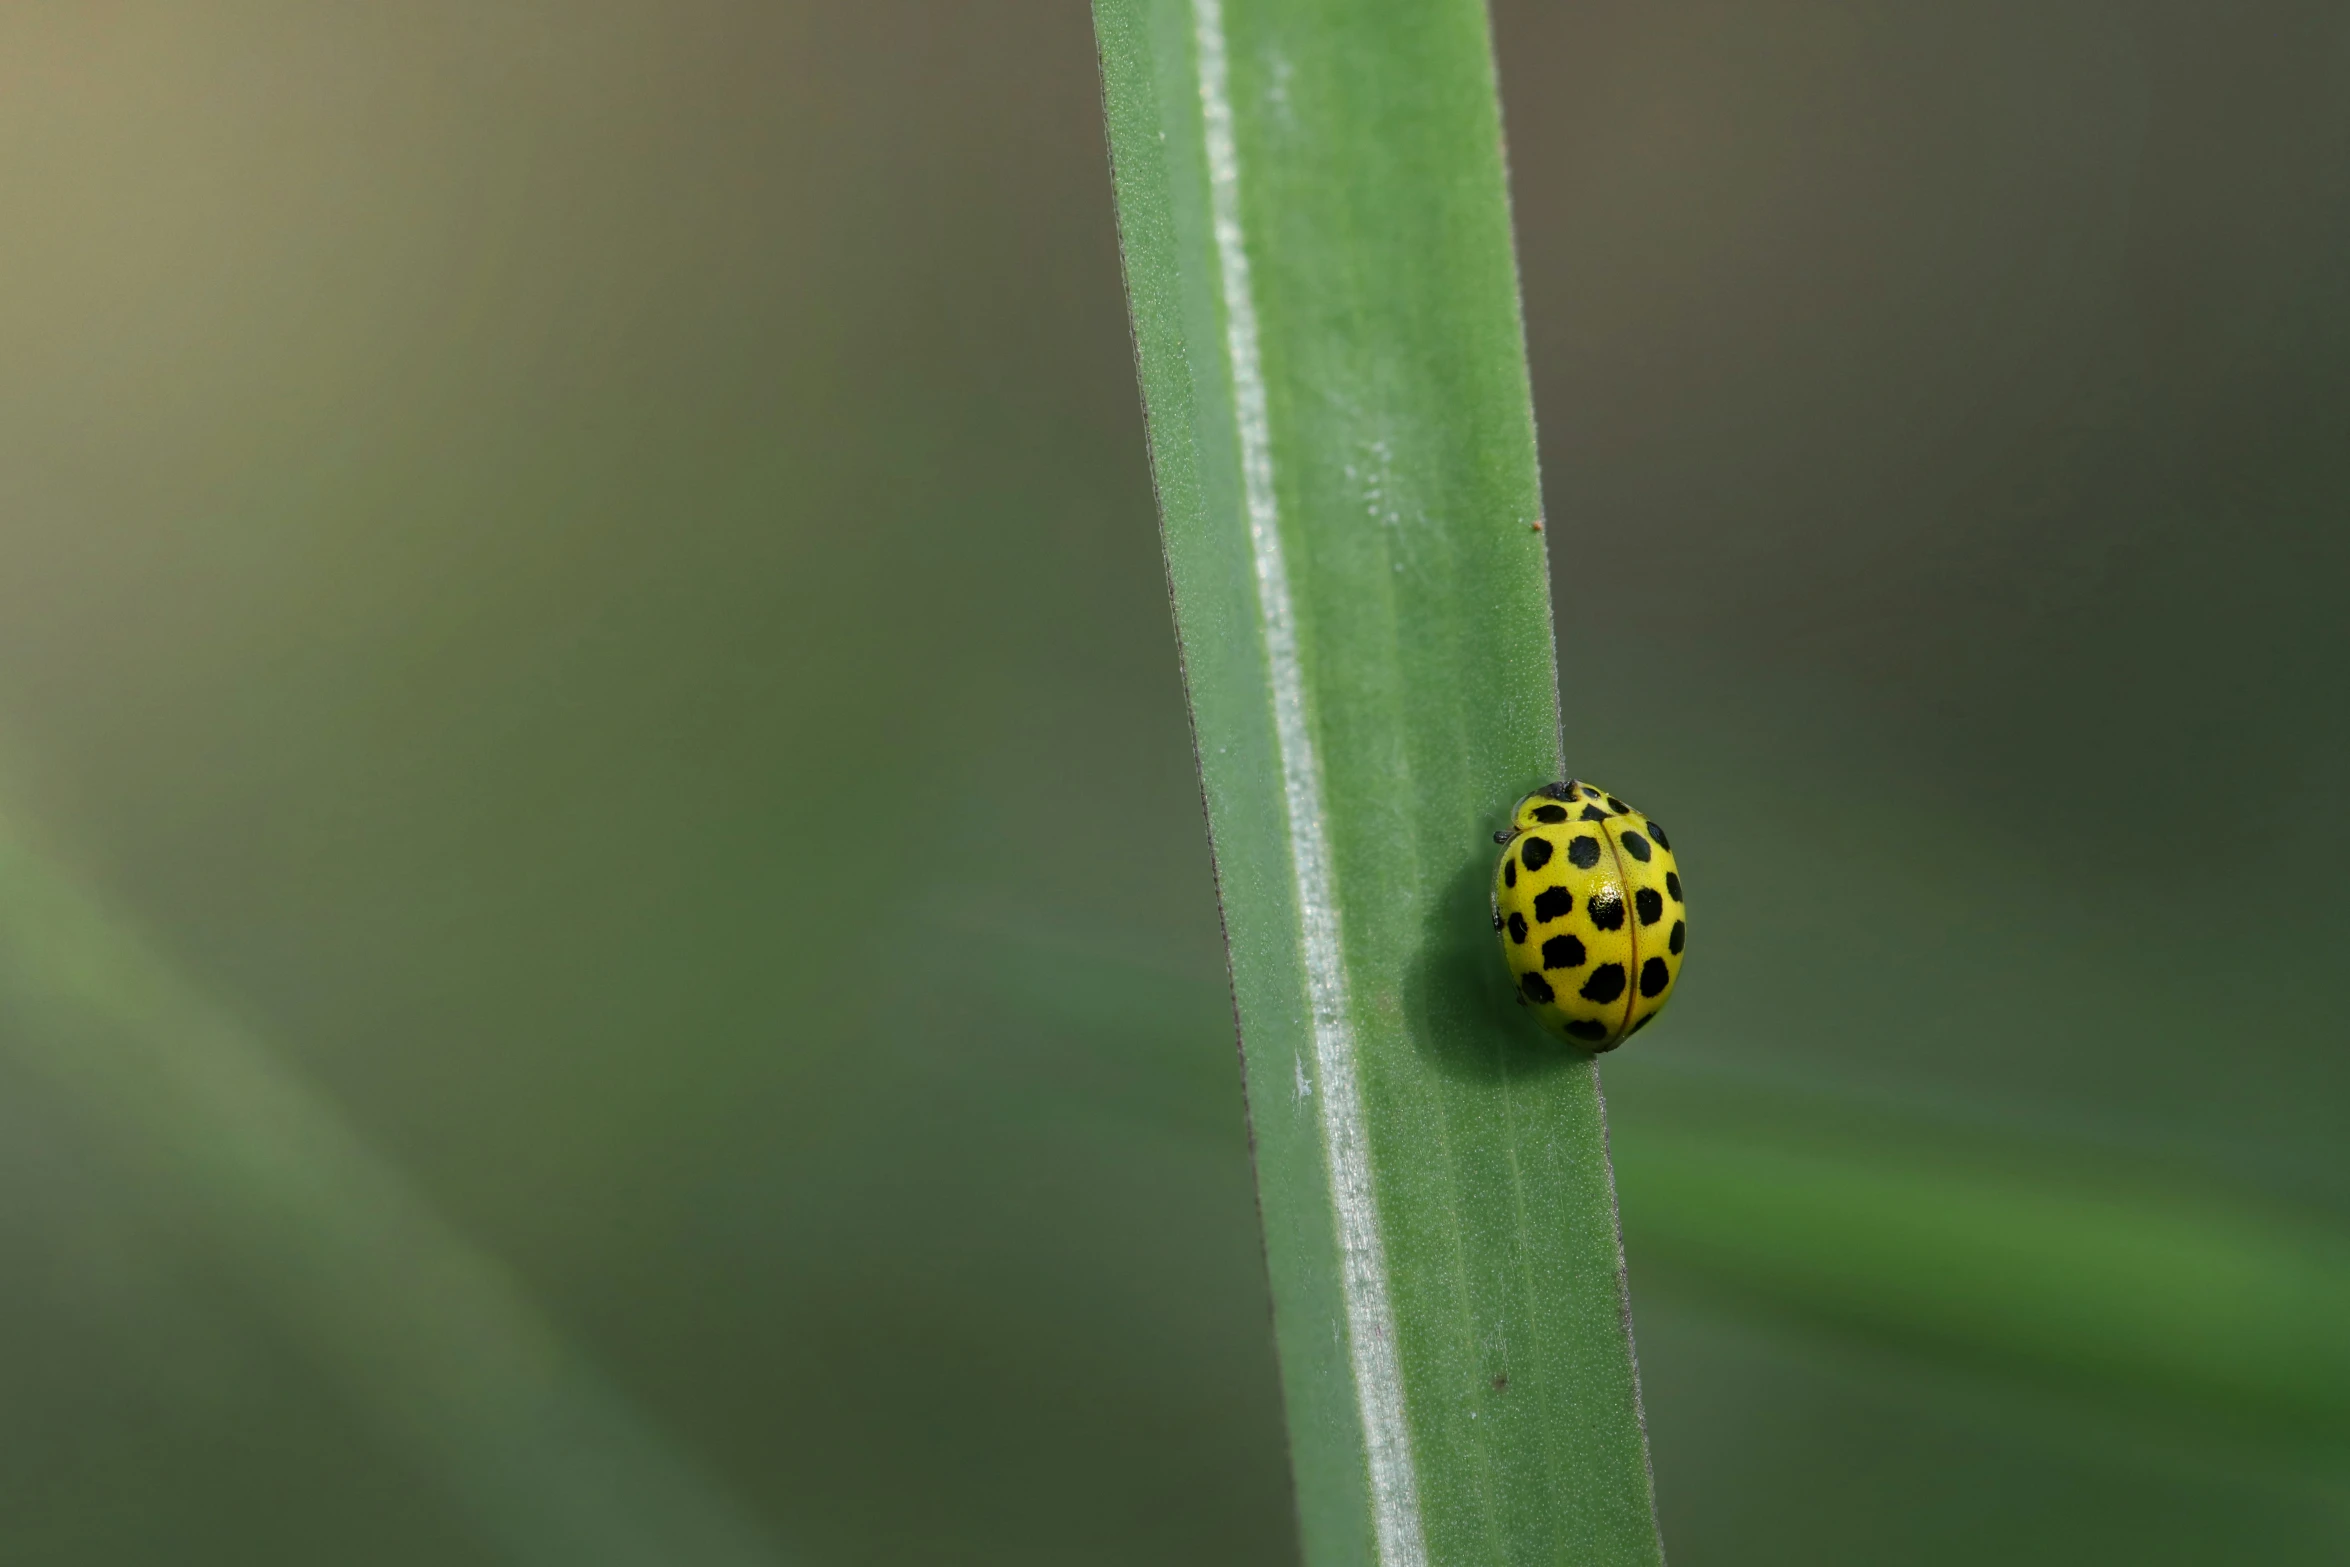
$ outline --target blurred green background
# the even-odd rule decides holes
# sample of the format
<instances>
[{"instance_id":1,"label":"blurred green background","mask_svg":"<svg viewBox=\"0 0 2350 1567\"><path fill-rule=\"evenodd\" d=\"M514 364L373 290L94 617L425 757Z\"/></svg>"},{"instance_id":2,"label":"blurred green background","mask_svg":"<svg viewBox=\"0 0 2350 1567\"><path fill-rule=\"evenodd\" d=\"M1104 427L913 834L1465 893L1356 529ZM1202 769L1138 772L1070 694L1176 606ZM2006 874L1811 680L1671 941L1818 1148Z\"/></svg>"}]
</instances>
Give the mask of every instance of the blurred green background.
<instances>
[{"instance_id":1,"label":"blurred green background","mask_svg":"<svg viewBox=\"0 0 2350 1567\"><path fill-rule=\"evenodd\" d=\"M1285 1563L1296 1553L1229 1010L1127 346L1087 17L1079 4L57 4L0 11L0 1560L49 1563ZM2319 4L1503 5L1496 21L1544 447L1571 764L1670 822L1698 913L1675 1016L1606 1067L1664 1532L1676 1563L2332 1562L2350 1553L2350 1061L2341 1027L2350 657L2350 21Z\"/></svg>"}]
</instances>

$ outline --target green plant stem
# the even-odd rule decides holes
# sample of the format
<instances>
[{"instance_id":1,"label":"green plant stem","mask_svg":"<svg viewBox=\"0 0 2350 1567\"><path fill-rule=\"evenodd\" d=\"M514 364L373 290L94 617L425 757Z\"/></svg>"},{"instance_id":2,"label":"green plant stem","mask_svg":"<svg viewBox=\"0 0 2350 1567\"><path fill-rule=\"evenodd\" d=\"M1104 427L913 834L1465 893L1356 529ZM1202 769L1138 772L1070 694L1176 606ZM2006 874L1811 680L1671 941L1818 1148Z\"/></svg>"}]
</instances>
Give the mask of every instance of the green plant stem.
<instances>
[{"instance_id":1,"label":"green plant stem","mask_svg":"<svg viewBox=\"0 0 2350 1567\"><path fill-rule=\"evenodd\" d=\"M1659 1562L1597 1070L1519 1019L1485 918L1492 832L1518 793L1560 774L1556 687L1534 441L1486 16L1471 0L1365 5L1326 0L1098 0L1096 11L1125 262L1173 595L1228 937L1306 1556L1311 1563Z\"/></svg>"}]
</instances>

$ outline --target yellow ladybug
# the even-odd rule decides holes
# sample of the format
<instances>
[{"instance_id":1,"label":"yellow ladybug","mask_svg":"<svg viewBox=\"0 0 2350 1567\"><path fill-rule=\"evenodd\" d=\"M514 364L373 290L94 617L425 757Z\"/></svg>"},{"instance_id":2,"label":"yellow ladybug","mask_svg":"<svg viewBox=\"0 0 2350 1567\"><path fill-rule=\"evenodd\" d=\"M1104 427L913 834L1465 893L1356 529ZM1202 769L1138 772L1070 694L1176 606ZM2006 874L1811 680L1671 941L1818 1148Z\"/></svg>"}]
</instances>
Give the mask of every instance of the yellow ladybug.
<instances>
[{"instance_id":1,"label":"yellow ladybug","mask_svg":"<svg viewBox=\"0 0 2350 1567\"><path fill-rule=\"evenodd\" d=\"M1493 884L1493 921L1523 1002L1553 1032L1596 1053L1611 1050L1654 1018L1669 1000L1681 966L1687 930L1682 885L1667 839L1655 821L1594 786L1571 781L1546 786L1518 802L1509 828L1494 835L1504 848Z\"/></svg>"}]
</instances>

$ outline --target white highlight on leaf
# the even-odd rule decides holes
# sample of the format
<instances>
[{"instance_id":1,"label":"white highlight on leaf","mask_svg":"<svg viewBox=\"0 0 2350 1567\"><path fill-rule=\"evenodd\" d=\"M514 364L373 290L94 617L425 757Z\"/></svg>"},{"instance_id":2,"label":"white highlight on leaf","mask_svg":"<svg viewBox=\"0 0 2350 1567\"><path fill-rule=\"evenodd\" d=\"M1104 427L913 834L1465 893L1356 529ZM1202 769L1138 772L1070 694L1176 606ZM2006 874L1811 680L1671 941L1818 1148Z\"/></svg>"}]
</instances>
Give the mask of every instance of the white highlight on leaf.
<instances>
[{"instance_id":1,"label":"white highlight on leaf","mask_svg":"<svg viewBox=\"0 0 2350 1567\"><path fill-rule=\"evenodd\" d=\"M1310 1007L1322 1133L1340 1246L1347 1343L1366 1449L1375 1538L1381 1567L1425 1567L1426 1556L1379 1218L1374 1194L1329 854L1323 833L1318 763L1307 718L1295 618L1278 527L1267 400L1240 208L1237 152L1221 0L1192 0L1212 221L1220 278L1245 502L1270 681Z\"/></svg>"}]
</instances>

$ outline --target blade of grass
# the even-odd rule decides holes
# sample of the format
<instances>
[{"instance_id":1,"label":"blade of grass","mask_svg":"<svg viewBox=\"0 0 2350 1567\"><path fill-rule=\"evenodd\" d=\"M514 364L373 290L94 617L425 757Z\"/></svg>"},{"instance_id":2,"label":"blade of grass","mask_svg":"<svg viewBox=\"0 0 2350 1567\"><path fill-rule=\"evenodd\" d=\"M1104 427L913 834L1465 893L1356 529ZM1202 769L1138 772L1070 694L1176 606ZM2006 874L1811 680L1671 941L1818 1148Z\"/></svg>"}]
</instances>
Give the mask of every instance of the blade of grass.
<instances>
[{"instance_id":1,"label":"blade of grass","mask_svg":"<svg viewBox=\"0 0 2350 1567\"><path fill-rule=\"evenodd\" d=\"M1555 674L1531 415L1486 14L1474 0L1364 6L1333 0L1096 0L1124 256L1173 596L1227 930L1306 1557L1311 1563L1658 1562L1657 1540L1596 1069L1517 1018L1484 916L1492 830L1517 793L1560 774Z\"/></svg>"},{"instance_id":2,"label":"blade of grass","mask_svg":"<svg viewBox=\"0 0 2350 1567\"><path fill-rule=\"evenodd\" d=\"M534 1567L635 1567L688 1562L714 1567L773 1567L783 1559L751 1516L662 1431L645 1420L558 1332L497 1261L454 1232L398 1169L359 1140L335 1109L277 1061L261 1037L201 990L39 843L30 827L0 799L0 1063L42 1089L105 1176L159 1228L179 1233L231 1268L252 1299L385 1436L470 1508L509 1561Z\"/></svg>"},{"instance_id":3,"label":"blade of grass","mask_svg":"<svg viewBox=\"0 0 2350 1567\"><path fill-rule=\"evenodd\" d=\"M1922 1134L1906 1145L1848 1137L1828 1142L1806 1129L1693 1125L1626 1128L1618 1157L1638 1181L1632 1228L1643 1255L1666 1283L1695 1278L1709 1299L1749 1304L1869 1339L2192 1422L2212 1437L2237 1436L2338 1451L2350 1421L2350 1243L2307 1219L2201 1193L2152 1190L1994 1158L2003 1148L1939 1150Z\"/></svg>"}]
</instances>

